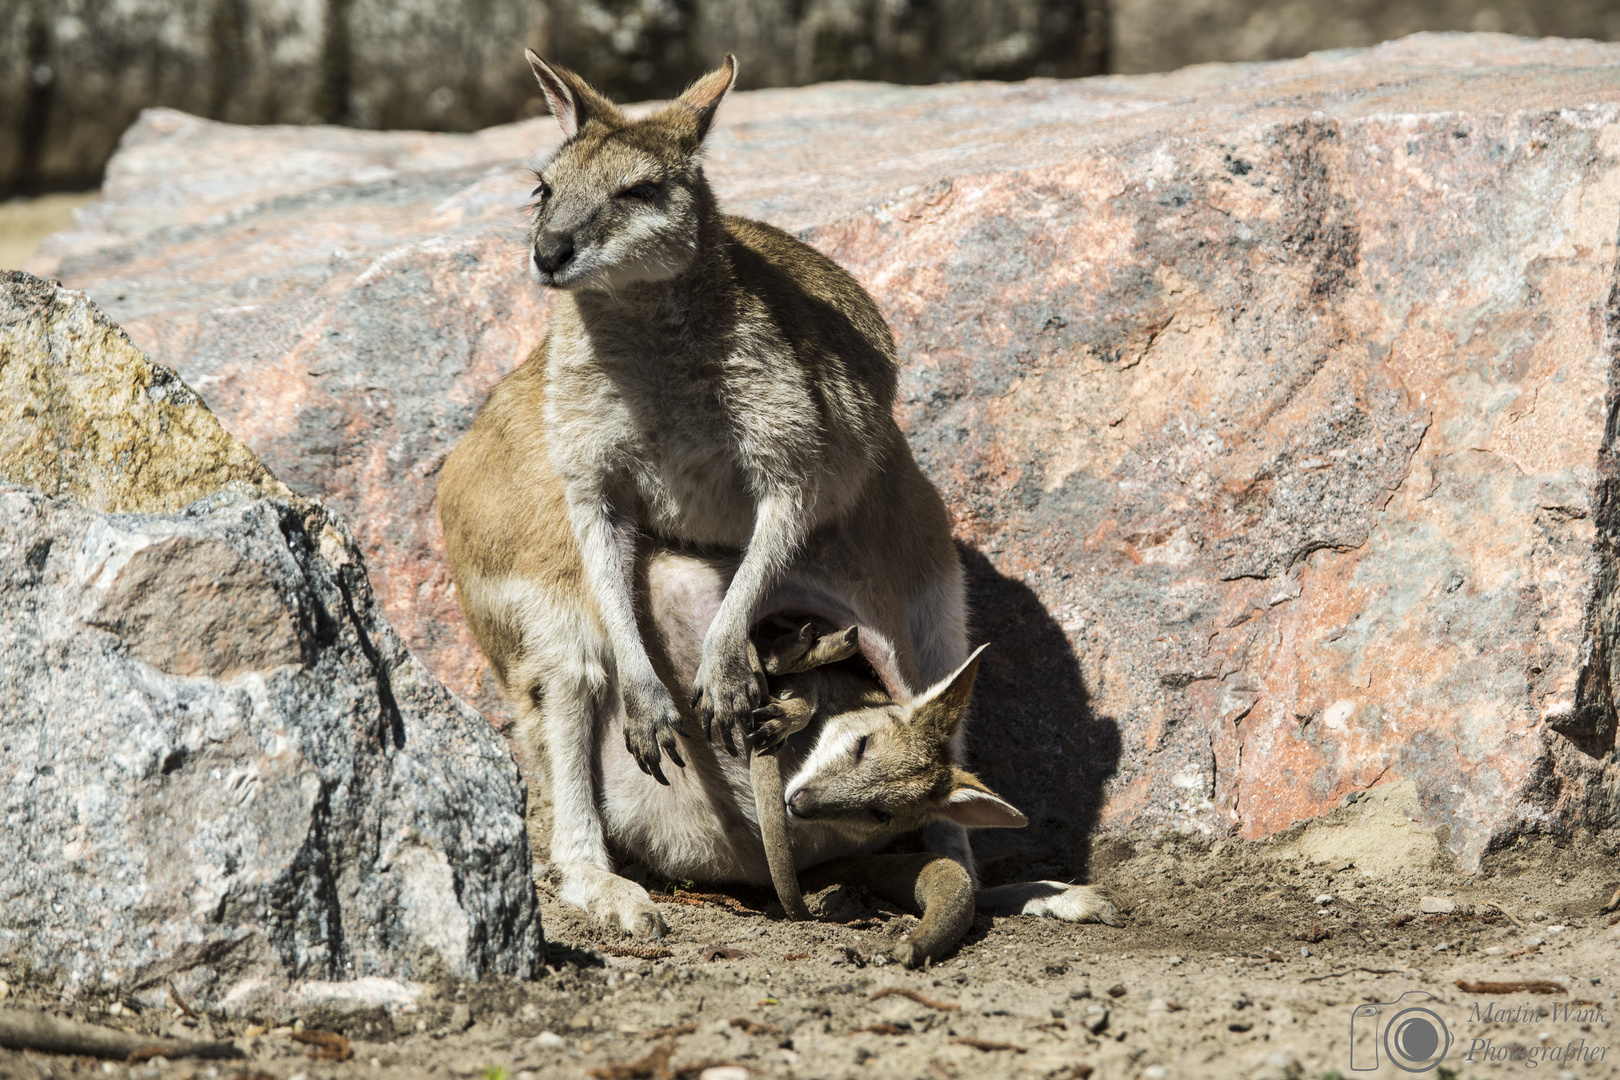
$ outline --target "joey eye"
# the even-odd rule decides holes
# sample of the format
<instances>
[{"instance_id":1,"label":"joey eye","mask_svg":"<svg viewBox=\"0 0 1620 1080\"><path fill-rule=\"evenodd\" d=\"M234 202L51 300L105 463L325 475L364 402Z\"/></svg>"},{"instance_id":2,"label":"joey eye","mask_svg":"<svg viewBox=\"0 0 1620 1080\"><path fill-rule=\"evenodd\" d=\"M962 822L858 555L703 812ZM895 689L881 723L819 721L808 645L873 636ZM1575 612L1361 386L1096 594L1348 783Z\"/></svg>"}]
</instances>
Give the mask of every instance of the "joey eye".
<instances>
[{"instance_id":1,"label":"joey eye","mask_svg":"<svg viewBox=\"0 0 1620 1080\"><path fill-rule=\"evenodd\" d=\"M619 192L619 197L639 201L650 201L656 198L659 193L658 185L648 184L639 184Z\"/></svg>"},{"instance_id":2,"label":"joey eye","mask_svg":"<svg viewBox=\"0 0 1620 1080\"><path fill-rule=\"evenodd\" d=\"M869 737L864 735L859 738L854 749L854 759L857 764L861 762L865 755L869 744Z\"/></svg>"},{"instance_id":3,"label":"joey eye","mask_svg":"<svg viewBox=\"0 0 1620 1080\"><path fill-rule=\"evenodd\" d=\"M892 819L892 815L885 811L874 808L871 812L876 821L881 825L886 825L890 823Z\"/></svg>"}]
</instances>

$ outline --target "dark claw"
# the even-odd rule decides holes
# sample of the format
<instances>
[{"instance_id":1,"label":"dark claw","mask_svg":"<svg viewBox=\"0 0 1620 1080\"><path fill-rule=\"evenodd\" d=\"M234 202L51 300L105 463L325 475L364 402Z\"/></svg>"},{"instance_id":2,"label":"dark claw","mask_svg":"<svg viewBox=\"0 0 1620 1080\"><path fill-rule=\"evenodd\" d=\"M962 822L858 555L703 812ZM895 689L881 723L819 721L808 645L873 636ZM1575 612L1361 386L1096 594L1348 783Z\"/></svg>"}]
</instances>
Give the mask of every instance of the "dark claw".
<instances>
[{"instance_id":1,"label":"dark claw","mask_svg":"<svg viewBox=\"0 0 1620 1080\"><path fill-rule=\"evenodd\" d=\"M695 688L692 692L689 704L695 709L699 707L700 702L703 696L702 688Z\"/></svg>"},{"instance_id":2,"label":"dark claw","mask_svg":"<svg viewBox=\"0 0 1620 1080\"><path fill-rule=\"evenodd\" d=\"M735 757L738 753L733 737L732 728L732 724L728 722L721 725L722 741L729 755Z\"/></svg>"},{"instance_id":3,"label":"dark claw","mask_svg":"<svg viewBox=\"0 0 1620 1080\"><path fill-rule=\"evenodd\" d=\"M674 738L670 738L661 742L665 752L676 766L680 768L685 768L685 763L678 751L676 742Z\"/></svg>"}]
</instances>

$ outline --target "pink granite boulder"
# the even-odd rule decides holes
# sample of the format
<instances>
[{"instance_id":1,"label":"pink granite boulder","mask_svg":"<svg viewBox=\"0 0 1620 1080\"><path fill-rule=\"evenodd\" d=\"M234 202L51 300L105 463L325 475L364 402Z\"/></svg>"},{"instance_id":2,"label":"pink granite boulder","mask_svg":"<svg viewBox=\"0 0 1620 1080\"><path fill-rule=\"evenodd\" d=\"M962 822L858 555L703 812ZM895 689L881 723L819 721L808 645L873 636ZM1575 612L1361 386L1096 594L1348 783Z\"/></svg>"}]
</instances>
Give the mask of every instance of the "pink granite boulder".
<instances>
[{"instance_id":1,"label":"pink granite boulder","mask_svg":"<svg viewBox=\"0 0 1620 1080\"><path fill-rule=\"evenodd\" d=\"M1265 837L1375 784L1413 783L1421 813L1466 865L1516 832L1606 824L1615 818L1615 532L1610 389L1616 362L1616 236L1620 226L1620 47L1484 35L1438 35L1271 65L1195 68L1165 76L912 88L850 84L738 94L723 111L708 170L729 208L789 227L854 271L890 317L904 362L897 413L921 462L951 504L973 585L977 637L995 641L981 677L975 751L985 775L1042 826L1016 842L1061 864L1077 829L1149 829ZM284 482L328 500L354 523L388 617L441 679L496 714L493 684L456 611L431 495L435 471L493 382L520 362L545 331L547 301L523 275L524 163L554 143L549 118L463 136L239 128L153 111L130 132L81 228L51 240L35 266L91 293L156 360L174 367Z\"/></svg>"}]
</instances>

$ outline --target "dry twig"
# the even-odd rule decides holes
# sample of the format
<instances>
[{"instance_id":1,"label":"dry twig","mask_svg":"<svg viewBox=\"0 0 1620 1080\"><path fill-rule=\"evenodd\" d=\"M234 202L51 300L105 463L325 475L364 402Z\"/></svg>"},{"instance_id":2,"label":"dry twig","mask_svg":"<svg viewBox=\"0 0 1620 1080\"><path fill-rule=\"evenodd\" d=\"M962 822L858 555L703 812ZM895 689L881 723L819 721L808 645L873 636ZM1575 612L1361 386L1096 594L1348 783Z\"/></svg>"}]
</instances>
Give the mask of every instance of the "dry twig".
<instances>
[{"instance_id":1,"label":"dry twig","mask_svg":"<svg viewBox=\"0 0 1620 1080\"><path fill-rule=\"evenodd\" d=\"M588 1069L588 1075L596 1080L669 1080L674 1074L670 1066L676 1043L671 1039L655 1047L644 1057L632 1062L612 1062Z\"/></svg>"},{"instance_id":2,"label":"dry twig","mask_svg":"<svg viewBox=\"0 0 1620 1080\"><path fill-rule=\"evenodd\" d=\"M729 1020L729 1026L743 1030L748 1035L782 1035L782 1029L773 1025L757 1021L744 1017L736 1017Z\"/></svg>"},{"instance_id":3,"label":"dry twig","mask_svg":"<svg viewBox=\"0 0 1620 1080\"><path fill-rule=\"evenodd\" d=\"M126 1060L137 1054L170 1058L191 1057L213 1059L231 1059L245 1056L233 1043L177 1041L130 1033L107 1027L63 1019L32 1009L0 1009L0 1048L82 1056Z\"/></svg>"},{"instance_id":4,"label":"dry twig","mask_svg":"<svg viewBox=\"0 0 1620 1080\"><path fill-rule=\"evenodd\" d=\"M1551 980L1541 979L1510 981L1473 981L1458 979L1454 985L1468 993L1491 994L1529 993L1534 994L1563 994L1568 992L1564 986Z\"/></svg>"},{"instance_id":5,"label":"dry twig","mask_svg":"<svg viewBox=\"0 0 1620 1080\"><path fill-rule=\"evenodd\" d=\"M1355 972L1364 972L1377 975L1402 974L1398 969L1375 969L1363 966L1354 966L1325 973L1320 975L1303 978L1301 982L1317 982Z\"/></svg>"},{"instance_id":6,"label":"dry twig","mask_svg":"<svg viewBox=\"0 0 1620 1080\"><path fill-rule=\"evenodd\" d=\"M890 1036L909 1034L909 1030L894 1024L886 1023L875 1023L851 1029L850 1034L867 1033Z\"/></svg>"},{"instance_id":7,"label":"dry twig","mask_svg":"<svg viewBox=\"0 0 1620 1080\"><path fill-rule=\"evenodd\" d=\"M915 990L904 987L889 987L878 990L870 996L869 1001L873 1001L892 996L899 996L904 997L924 1006L940 1011L957 1011L961 1008L960 1004L937 1000L926 996Z\"/></svg>"},{"instance_id":8,"label":"dry twig","mask_svg":"<svg viewBox=\"0 0 1620 1080\"><path fill-rule=\"evenodd\" d=\"M347 1037L333 1032L313 1030L291 1032L290 1039L309 1046L308 1057L318 1060L347 1061L353 1055Z\"/></svg>"},{"instance_id":9,"label":"dry twig","mask_svg":"<svg viewBox=\"0 0 1620 1080\"><path fill-rule=\"evenodd\" d=\"M180 1010L185 1016L196 1019L198 1015L179 994L171 978L168 982L168 992L167 999L169 1003Z\"/></svg>"},{"instance_id":10,"label":"dry twig","mask_svg":"<svg viewBox=\"0 0 1620 1080\"><path fill-rule=\"evenodd\" d=\"M676 1037L694 1033L698 1030L698 1024L694 1022L686 1024L665 1027L644 1033L642 1037L649 1041L668 1038L672 1039Z\"/></svg>"},{"instance_id":11,"label":"dry twig","mask_svg":"<svg viewBox=\"0 0 1620 1080\"><path fill-rule=\"evenodd\" d=\"M650 946L637 946L604 945L596 947L604 954L617 957L636 958L646 960L653 960L669 958L673 956L673 952L669 948Z\"/></svg>"},{"instance_id":12,"label":"dry twig","mask_svg":"<svg viewBox=\"0 0 1620 1080\"><path fill-rule=\"evenodd\" d=\"M712 961L716 959L723 959L732 960L752 957L756 954L749 951L716 945L710 945L703 950L702 957L705 961Z\"/></svg>"},{"instance_id":13,"label":"dry twig","mask_svg":"<svg viewBox=\"0 0 1620 1080\"><path fill-rule=\"evenodd\" d=\"M740 915L760 914L734 897L719 893L694 892L675 888L668 894L652 894L652 898L657 902L693 906L720 906Z\"/></svg>"},{"instance_id":14,"label":"dry twig","mask_svg":"<svg viewBox=\"0 0 1620 1080\"><path fill-rule=\"evenodd\" d=\"M969 1046L986 1052L1008 1050L1023 1054L1027 1049L1010 1043L998 1042L963 1036L953 1036L946 1041L951 1044Z\"/></svg>"},{"instance_id":15,"label":"dry twig","mask_svg":"<svg viewBox=\"0 0 1620 1080\"><path fill-rule=\"evenodd\" d=\"M1497 910L1516 926L1521 930L1525 928L1524 924L1499 902L1491 901L1487 905Z\"/></svg>"}]
</instances>

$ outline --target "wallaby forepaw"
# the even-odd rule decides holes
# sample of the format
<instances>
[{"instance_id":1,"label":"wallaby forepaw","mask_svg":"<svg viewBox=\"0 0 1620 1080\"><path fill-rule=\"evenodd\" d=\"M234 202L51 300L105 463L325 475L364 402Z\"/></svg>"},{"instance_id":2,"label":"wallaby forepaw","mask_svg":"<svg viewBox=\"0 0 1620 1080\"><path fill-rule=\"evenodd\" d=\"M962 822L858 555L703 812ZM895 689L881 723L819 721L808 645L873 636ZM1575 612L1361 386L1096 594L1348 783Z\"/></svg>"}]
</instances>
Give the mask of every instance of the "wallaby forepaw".
<instances>
[{"instance_id":1,"label":"wallaby forepaw","mask_svg":"<svg viewBox=\"0 0 1620 1080\"><path fill-rule=\"evenodd\" d=\"M685 762L680 752L678 738L685 735L681 717L666 689L659 682L654 690L645 686L633 692L627 686L625 696L626 714L624 728L626 749L644 772L668 787L668 782L661 768L661 753L666 754L677 767L685 768Z\"/></svg>"},{"instance_id":2,"label":"wallaby forepaw","mask_svg":"<svg viewBox=\"0 0 1620 1080\"><path fill-rule=\"evenodd\" d=\"M733 730L740 725L744 731L749 730L752 711L761 704L762 696L759 684L745 657L739 656L734 661L714 662L707 658L701 663L695 681L692 701L707 736L712 738L713 727L719 725L729 751L734 752L731 736Z\"/></svg>"}]
</instances>

